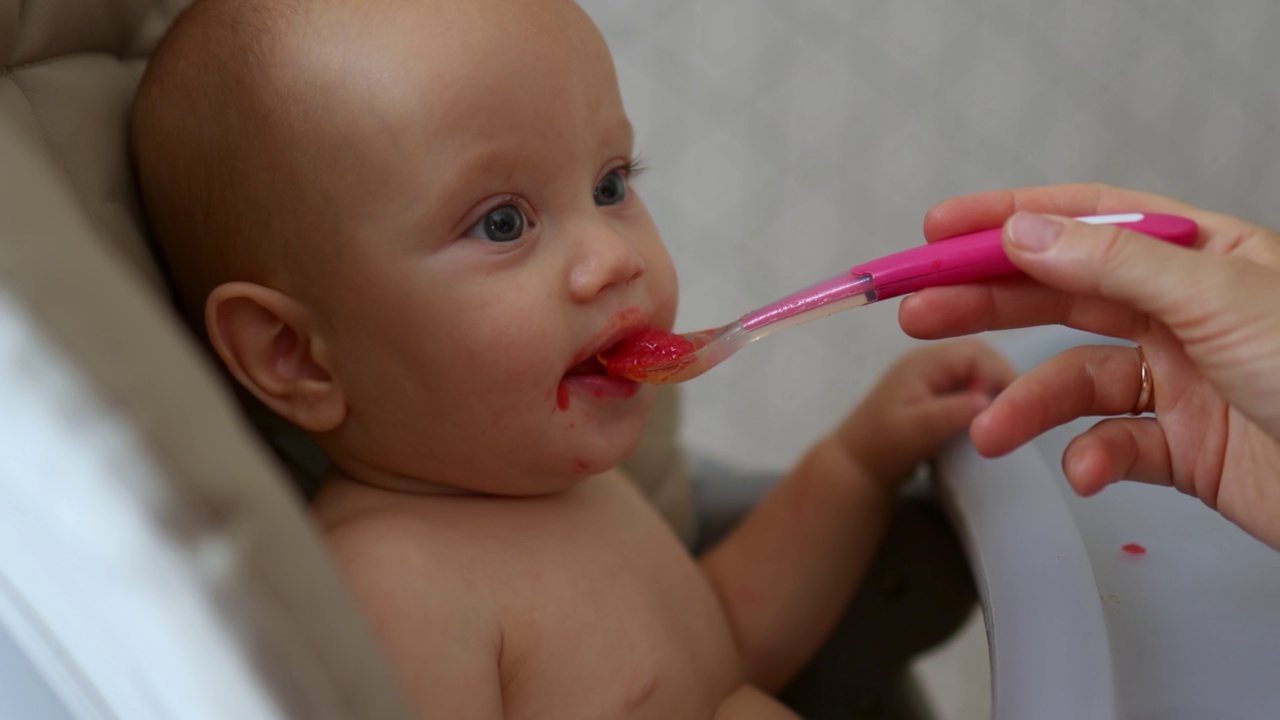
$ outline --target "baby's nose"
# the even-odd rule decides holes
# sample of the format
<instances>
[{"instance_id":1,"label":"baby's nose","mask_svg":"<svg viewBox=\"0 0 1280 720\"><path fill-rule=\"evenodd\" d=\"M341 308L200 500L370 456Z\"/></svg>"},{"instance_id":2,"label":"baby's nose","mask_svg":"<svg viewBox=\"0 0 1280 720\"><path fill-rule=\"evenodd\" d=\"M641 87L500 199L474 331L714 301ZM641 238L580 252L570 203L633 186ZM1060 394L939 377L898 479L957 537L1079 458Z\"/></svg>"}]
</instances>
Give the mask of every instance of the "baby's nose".
<instances>
[{"instance_id":1,"label":"baby's nose","mask_svg":"<svg viewBox=\"0 0 1280 720\"><path fill-rule=\"evenodd\" d=\"M577 302L589 301L608 288L619 285L625 286L642 276L645 271L644 259L633 244L622 235L609 228L593 227L581 240L570 271L569 283L572 297Z\"/></svg>"}]
</instances>

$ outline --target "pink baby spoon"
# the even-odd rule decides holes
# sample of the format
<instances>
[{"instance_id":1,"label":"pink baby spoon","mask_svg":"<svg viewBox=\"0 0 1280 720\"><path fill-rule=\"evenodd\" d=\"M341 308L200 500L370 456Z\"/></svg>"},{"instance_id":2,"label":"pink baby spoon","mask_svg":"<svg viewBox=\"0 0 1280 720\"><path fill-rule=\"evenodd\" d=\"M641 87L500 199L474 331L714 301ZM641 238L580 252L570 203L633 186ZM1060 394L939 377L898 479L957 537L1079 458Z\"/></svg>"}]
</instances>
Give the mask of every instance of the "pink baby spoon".
<instances>
[{"instance_id":1,"label":"pink baby spoon","mask_svg":"<svg viewBox=\"0 0 1280 720\"><path fill-rule=\"evenodd\" d=\"M655 384L683 382L703 374L755 340L783 328L794 326L848 309L915 292L924 288L974 282L1019 272L1003 253L1000 227L959 236L902 251L852 268L847 272L794 293L722 327L678 335L651 329L626 339L599 356L609 375ZM1188 247L1198 235L1197 223L1184 217L1161 214L1130 213L1076 218L1085 223L1115 225Z\"/></svg>"}]
</instances>

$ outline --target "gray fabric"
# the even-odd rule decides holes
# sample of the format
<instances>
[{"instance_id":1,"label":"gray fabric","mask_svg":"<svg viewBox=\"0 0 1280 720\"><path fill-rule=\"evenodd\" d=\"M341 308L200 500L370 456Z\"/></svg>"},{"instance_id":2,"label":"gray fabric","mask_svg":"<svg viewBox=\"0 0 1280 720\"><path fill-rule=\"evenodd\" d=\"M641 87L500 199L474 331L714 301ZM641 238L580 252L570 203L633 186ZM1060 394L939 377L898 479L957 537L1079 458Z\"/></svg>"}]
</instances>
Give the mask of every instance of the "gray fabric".
<instances>
[{"instance_id":1,"label":"gray fabric","mask_svg":"<svg viewBox=\"0 0 1280 720\"><path fill-rule=\"evenodd\" d=\"M976 589L957 538L933 496L930 484L923 473L904 488L903 497L881 548L846 613L811 661L778 697L808 720L927 720L935 715L908 671L913 657L951 637L976 607ZM718 460L696 455L692 465L696 533L690 549L700 554L718 542L781 478L781 472L745 471Z\"/></svg>"}]
</instances>

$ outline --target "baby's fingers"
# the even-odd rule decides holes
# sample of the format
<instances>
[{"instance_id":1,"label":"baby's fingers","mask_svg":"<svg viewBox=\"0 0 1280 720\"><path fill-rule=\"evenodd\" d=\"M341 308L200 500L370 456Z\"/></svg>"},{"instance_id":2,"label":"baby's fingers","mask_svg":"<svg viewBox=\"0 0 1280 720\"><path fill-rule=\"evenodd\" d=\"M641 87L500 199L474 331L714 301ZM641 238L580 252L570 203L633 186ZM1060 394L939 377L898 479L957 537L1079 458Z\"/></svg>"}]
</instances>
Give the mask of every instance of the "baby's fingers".
<instances>
[{"instance_id":1,"label":"baby's fingers","mask_svg":"<svg viewBox=\"0 0 1280 720\"><path fill-rule=\"evenodd\" d=\"M934 454L946 440L968 428L973 419L991 404L989 397L981 392L964 392L935 398L911 407L909 421L912 430L910 436L915 444L914 454L921 459Z\"/></svg>"},{"instance_id":2,"label":"baby's fingers","mask_svg":"<svg viewBox=\"0 0 1280 720\"><path fill-rule=\"evenodd\" d=\"M1082 416L1125 414L1133 409L1141 389L1141 362L1135 348L1113 346L1081 346L1064 351L1013 382L973 424L970 436L979 452L990 457L1006 454L1045 431Z\"/></svg>"},{"instance_id":3,"label":"baby's fingers","mask_svg":"<svg viewBox=\"0 0 1280 720\"><path fill-rule=\"evenodd\" d=\"M919 356L923 364L921 376L930 392L936 394L947 394L962 390L972 390L993 395L1007 387L1017 375L1015 368L1004 356L985 342L975 339L964 339L939 345L926 346Z\"/></svg>"},{"instance_id":4,"label":"baby's fingers","mask_svg":"<svg viewBox=\"0 0 1280 720\"><path fill-rule=\"evenodd\" d=\"M1154 418L1112 418L1101 421L1071 441L1063 453L1062 464L1064 473L1075 491L1084 496L1095 494L1108 485L1120 480L1133 480L1152 484L1172 485L1172 468L1168 443L1162 428Z\"/></svg>"},{"instance_id":5,"label":"baby's fingers","mask_svg":"<svg viewBox=\"0 0 1280 720\"><path fill-rule=\"evenodd\" d=\"M857 454L866 470L876 477L892 482L907 477L917 464L937 454L944 442L965 430L976 415L990 404L989 396L979 392L963 392L934 397L906 406L881 419L873 435L854 438Z\"/></svg>"}]
</instances>

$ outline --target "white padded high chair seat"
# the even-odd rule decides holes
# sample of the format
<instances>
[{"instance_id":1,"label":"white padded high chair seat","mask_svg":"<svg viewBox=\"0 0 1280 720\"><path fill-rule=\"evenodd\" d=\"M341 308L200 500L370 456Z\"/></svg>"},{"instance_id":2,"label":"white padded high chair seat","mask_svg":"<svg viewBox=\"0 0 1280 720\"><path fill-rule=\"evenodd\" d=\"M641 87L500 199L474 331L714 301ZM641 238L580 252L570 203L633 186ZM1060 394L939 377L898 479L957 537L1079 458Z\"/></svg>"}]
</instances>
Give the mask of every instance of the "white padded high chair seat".
<instances>
[{"instance_id":1,"label":"white padded high chair seat","mask_svg":"<svg viewBox=\"0 0 1280 720\"><path fill-rule=\"evenodd\" d=\"M251 428L222 379L172 311L165 283L149 252L130 167L127 140L128 111L148 53L188 0L0 0L0 407L0 717L5 720L267 718L393 720L409 717L403 701L281 465ZM677 438L678 395L665 389L642 445L625 464L633 477L677 530L691 527L687 469Z\"/></svg>"},{"instance_id":2,"label":"white padded high chair seat","mask_svg":"<svg viewBox=\"0 0 1280 720\"><path fill-rule=\"evenodd\" d=\"M990 643L993 717L997 720L1250 720L1277 717L1280 693L1275 680L1280 661L1280 555L1198 500L1166 488L1132 482L1116 484L1095 497L1081 498L1070 490L1059 460L1071 439L1094 424L1097 418L1081 418L1048 432L1003 458L982 458L966 439L957 439L938 460L940 492L949 507L976 576ZM996 332L990 338L1023 373L1073 345L1128 343L1059 327Z\"/></svg>"},{"instance_id":3,"label":"white padded high chair seat","mask_svg":"<svg viewBox=\"0 0 1280 720\"><path fill-rule=\"evenodd\" d=\"M148 52L184 3L176 0L0 0L0 332L0 717L26 720L256 718L408 718L365 627L277 463L245 424L225 387L168 307L163 285L147 251L127 160L127 113Z\"/></svg>"}]
</instances>

